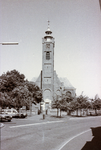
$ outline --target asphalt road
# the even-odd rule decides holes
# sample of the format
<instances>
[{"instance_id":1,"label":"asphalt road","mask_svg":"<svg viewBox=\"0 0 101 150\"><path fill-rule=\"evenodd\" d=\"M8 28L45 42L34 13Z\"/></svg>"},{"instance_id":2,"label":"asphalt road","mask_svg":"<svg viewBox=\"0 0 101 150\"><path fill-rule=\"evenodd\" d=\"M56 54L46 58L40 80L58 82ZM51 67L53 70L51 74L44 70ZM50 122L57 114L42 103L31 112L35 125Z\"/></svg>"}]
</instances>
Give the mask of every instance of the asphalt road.
<instances>
[{"instance_id":1,"label":"asphalt road","mask_svg":"<svg viewBox=\"0 0 101 150\"><path fill-rule=\"evenodd\" d=\"M81 150L81 148L85 145L86 141L91 141L92 137L90 127L96 127L101 126L101 116L97 117L86 117L82 118L70 117L57 118L48 116L43 120L41 115L36 115L36 116L25 118L27 119L15 119L13 118L11 122L5 122L4 125L6 125L2 128L1 129L1 150Z\"/></svg>"}]
</instances>

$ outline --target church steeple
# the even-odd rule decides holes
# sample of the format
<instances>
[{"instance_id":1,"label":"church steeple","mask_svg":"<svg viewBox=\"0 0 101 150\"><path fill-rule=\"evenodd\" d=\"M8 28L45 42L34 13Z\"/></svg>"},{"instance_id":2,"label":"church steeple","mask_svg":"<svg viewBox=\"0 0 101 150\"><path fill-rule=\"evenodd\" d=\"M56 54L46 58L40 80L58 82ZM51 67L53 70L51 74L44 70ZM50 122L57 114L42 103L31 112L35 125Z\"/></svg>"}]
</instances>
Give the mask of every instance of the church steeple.
<instances>
[{"instance_id":1,"label":"church steeple","mask_svg":"<svg viewBox=\"0 0 101 150\"><path fill-rule=\"evenodd\" d=\"M48 38L52 39L53 38L51 34L52 34L52 31L50 29L50 21L48 19L48 27L46 31L45 30L46 36L44 38L48 39L46 38L50 39Z\"/></svg>"},{"instance_id":2,"label":"church steeple","mask_svg":"<svg viewBox=\"0 0 101 150\"><path fill-rule=\"evenodd\" d=\"M54 43L55 43L54 39L51 34L52 34L52 31L50 29L50 21L48 21L48 27L46 31L45 30L46 35L44 37L42 41L42 46L43 44L42 49L43 49L42 52L42 82L43 98L44 100L48 99L52 101L53 100L54 90Z\"/></svg>"},{"instance_id":3,"label":"church steeple","mask_svg":"<svg viewBox=\"0 0 101 150\"><path fill-rule=\"evenodd\" d=\"M48 21L48 27L46 31L45 32L46 35L42 38L42 70L40 75L36 82L36 83L42 90L43 98L45 103L50 105L48 106L51 107L51 103L54 99L56 95L60 95L61 97L61 91L60 87L62 86L61 82L57 76L56 71L54 71L54 54L55 40L53 36L52 38L52 31L50 29L50 21ZM67 91L69 94L72 93L75 95L75 90L73 87L70 92L70 88L68 88Z\"/></svg>"},{"instance_id":4,"label":"church steeple","mask_svg":"<svg viewBox=\"0 0 101 150\"><path fill-rule=\"evenodd\" d=\"M48 26L47 31L44 32L48 35L53 33L52 32L50 29L50 21L48 21Z\"/></svg>"}]
</instances>

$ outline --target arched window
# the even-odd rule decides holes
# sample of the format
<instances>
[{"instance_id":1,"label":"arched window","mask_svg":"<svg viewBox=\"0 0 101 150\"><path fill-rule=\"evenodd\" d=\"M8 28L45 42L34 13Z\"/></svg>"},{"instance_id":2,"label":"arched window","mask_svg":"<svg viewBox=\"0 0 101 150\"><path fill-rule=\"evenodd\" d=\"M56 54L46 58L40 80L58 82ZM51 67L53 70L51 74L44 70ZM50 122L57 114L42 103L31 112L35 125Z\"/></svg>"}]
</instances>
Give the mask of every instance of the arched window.
<instances>
[{"instance_id":1,"label":"arched window","mask_svg":"<svg viewBox=\"0 0 101 150\"><path fill-rule=\"evenodd\" d=\"M52 99L52 95L50 94L52 94L50 90L49 89L45 89L44 93L43 94L43 98L46 99L50 99L51 100Z\"/></svg>"},{"instance_id":2,"label":"arched window","mask_svg":"<svg viewBox=\"0 0 101 150\"><path fill-rule=\"evenodd\" d=\"M50 58L50 52L46 52L46 60L49 60Z\"/></svg>"}]
</instances>

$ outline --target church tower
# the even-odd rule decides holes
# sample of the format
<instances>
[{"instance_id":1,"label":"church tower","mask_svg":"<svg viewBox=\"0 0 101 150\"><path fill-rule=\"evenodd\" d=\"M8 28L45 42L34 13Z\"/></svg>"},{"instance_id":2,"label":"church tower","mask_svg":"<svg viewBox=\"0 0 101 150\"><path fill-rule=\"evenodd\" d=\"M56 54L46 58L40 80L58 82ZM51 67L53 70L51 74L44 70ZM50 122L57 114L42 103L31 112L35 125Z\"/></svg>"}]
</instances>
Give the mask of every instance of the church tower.
<instances>
[{"instance_id":1,"label":"church tower","mask_svg":"<svg viewBox=\"0 0 101 150\"><path fill-rule=\"evenodd\" d=\"M53 37L52 36L52 31L50 29L49 24L49 20L48 23L48 27L46 32L44 33L46 34L42 40L42 82L43 98L44 100L48 99L52 101L53 100L54 90L54 48L55 42Z\"/></svg>"},{"instance_id":2,"label":"church tower","mask_svg":"<svg viewBox=\"0 0 101 150\"><path fill-rule=\"evenodd\" d=\"M35 82L36 84L37 85L42 89L43 99L45 103L45 104L50 105L51 105L52 101L54 101L58 96L58 100L61 100L63 93L65 96L66 92L70 97L70 94L73 98L75 95L75 90L76 90L70 83L67 78L59 78L55 70L54 69L54 51L55 41L52 35L52 31L50 30L49 21L48 22L48 27L46 31L45 32L46 35L42 38L42 70L39 76Z\"/></svg>"}]
</instances>

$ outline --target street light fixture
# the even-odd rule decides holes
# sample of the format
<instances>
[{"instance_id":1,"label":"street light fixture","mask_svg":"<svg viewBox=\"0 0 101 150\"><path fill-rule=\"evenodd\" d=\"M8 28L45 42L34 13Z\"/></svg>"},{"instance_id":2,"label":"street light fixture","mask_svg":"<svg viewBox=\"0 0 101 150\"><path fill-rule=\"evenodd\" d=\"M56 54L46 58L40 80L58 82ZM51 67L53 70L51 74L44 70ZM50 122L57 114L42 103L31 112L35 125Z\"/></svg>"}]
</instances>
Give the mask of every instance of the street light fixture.
<instances>
[{"instance_id":1,"label":"street light fixture","mask_svg":"<svg viewBox=\"0 0 101 150\"><path fill-rule=\"evenodd\" d=\"M0 43L2 45L18 45L20 43L16 42L4 42Z\"/></svg>"}]
</instances>

